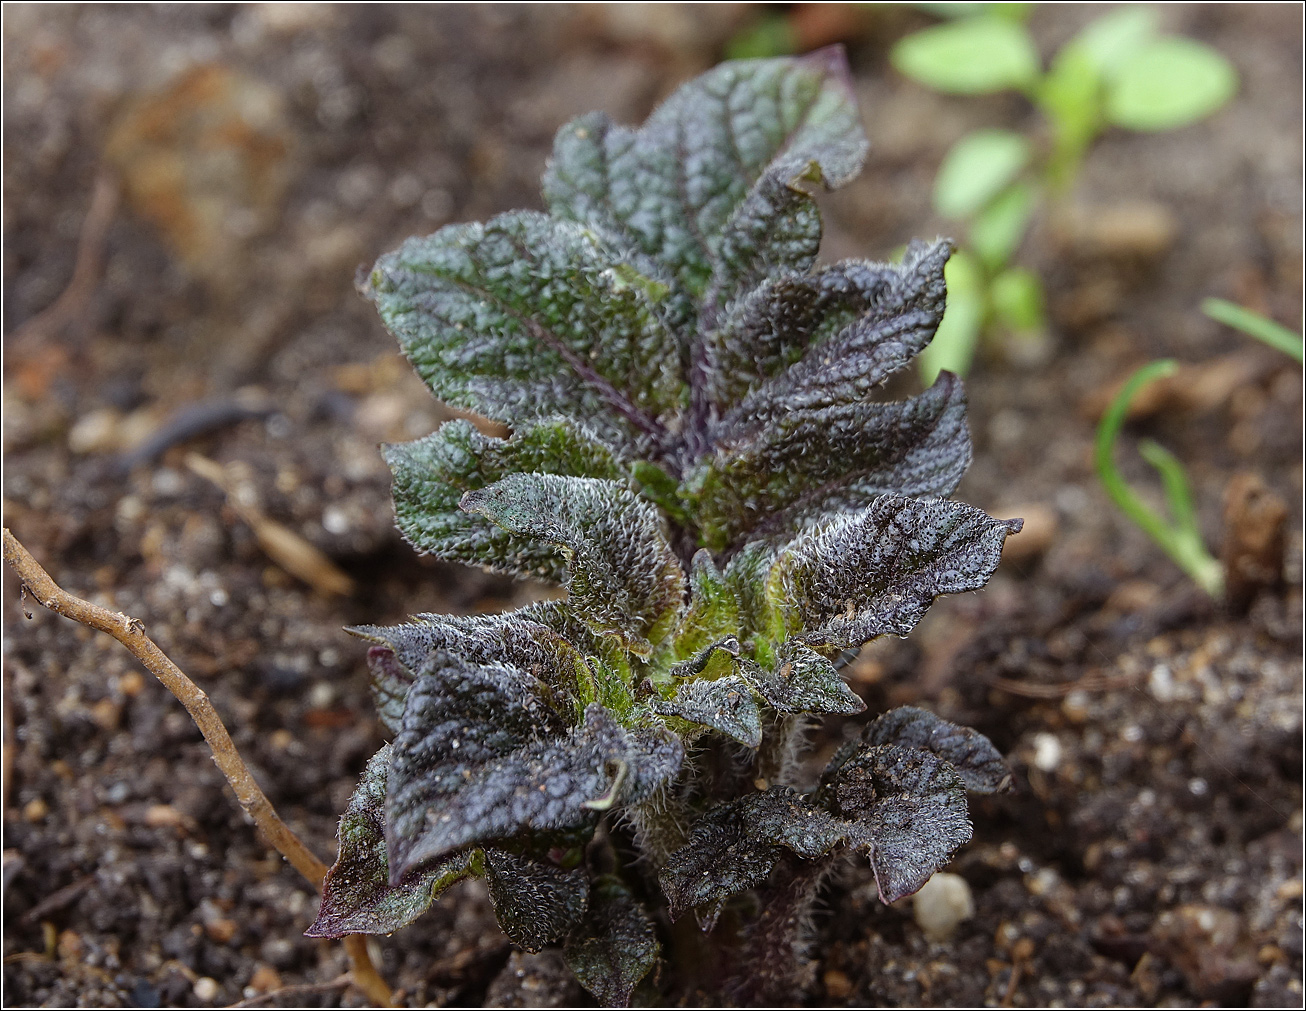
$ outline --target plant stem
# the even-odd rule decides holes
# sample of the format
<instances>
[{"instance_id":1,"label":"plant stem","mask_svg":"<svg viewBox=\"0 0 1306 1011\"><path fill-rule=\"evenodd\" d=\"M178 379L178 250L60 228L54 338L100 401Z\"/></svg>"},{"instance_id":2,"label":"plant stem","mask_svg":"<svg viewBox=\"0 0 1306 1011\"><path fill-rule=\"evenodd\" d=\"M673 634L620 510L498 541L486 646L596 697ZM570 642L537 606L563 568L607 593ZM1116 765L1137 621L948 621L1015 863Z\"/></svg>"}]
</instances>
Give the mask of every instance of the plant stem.
<instances>
[{"instance_id":1,"label":"plant stem","mask_svg":"<svg viewBox=\"0 0 1306 1011\"><path fill-rule=\"evenodd\" d=\"M213 753L214 760L232 788L240 804L268 840L300 874L320 890L327 867L282 820L245 765L207 694L176 666L145 633L141 621L101 607L63 591L7 528L3 529L4 558L38 602L51 611L99 631L106 632L125 646L185 707ZM372 965L363 936L351 935L343 942L351 960L353 981L375 1004L391 1006L393 994Z\"/></svg>"},{"instance_id":2,"label":"plant stem","mask_svg":"<svg viewBox=\"0 0 1306 1011\"><path fill-rule=\"evenodd\" d=\"M1159 472L1172 516L1171 523L1142 501L1121 475L1114 462L1114 448L1131 402L1138 392L1150 382L1173 374L1179 369L1176 361L1165 359L1143 366L1132 375L1111 403L1100 422L1095 439L1095 464L1101 482L1114 503L1181 567L1209 595L1217 599L1223 595L1223 568L1206 548L1197 525L1191 494L1183 467L1175 456L1150 440L1139 447L1142 454Z\"/></svg>"},{"instance_id":3,"label":"plant stem","mask_svg":"<svg viewBox=\"0 0 1306 1011\"><path fill-rule=\"evenodd\" d=\"M727 987L731 997L741 1006L790 1006L796 1004L801 991L806 988L809 969L805 956L810 941L811 913L825 875L834 865L834 856L808 861L788 854L780 860L769 881L758 893L761 908L757 919L746 928L736 976Z\"/></svg>"}]
</instances>

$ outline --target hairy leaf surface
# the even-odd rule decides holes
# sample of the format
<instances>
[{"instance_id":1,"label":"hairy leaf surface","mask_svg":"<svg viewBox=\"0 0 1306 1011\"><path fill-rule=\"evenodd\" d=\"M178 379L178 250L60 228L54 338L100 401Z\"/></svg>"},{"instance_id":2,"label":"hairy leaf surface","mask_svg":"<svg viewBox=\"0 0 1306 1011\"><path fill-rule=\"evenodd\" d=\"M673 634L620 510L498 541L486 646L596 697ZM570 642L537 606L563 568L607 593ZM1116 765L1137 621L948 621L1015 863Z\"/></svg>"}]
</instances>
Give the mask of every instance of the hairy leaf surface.
<instances>
[{"instance_id":1,"label":"hairy leaf surface","mask_svg":"<svg viewBox=\"0 0 1306 1011\"><path fill-rule=\"evenodd\" d=\"M650 702L652 710L662 715L674 716L718 731L750 748L757 748L761 742L761 714L751 686L743 676L730 675L719 679L689 681L680 685L674 697L666 701L655 699Z\"/></svg>"},{"instance_id":2,"label":"hairy leaf surface","mask_svg":"<svg viewBox=\"0 0 1306 1011\"><path fill-rule=\"evenodd\" d=\"M513 474L487 488L467 493L462 500L463 509L486 517L511 533L556 546L567 560L569 603L573 610L595 629L618 636L634 649L641 639L653 638L655 629L676 618L684 596L684 573L664 534L665 524L656 508L617 482L540 474Z\"/></svg>"},{"instance_id":3,"label":"hairy leaf surface","mask_svg":"<svg viewBox=\"0 0 1306 1011\"><path fill-rule=\"evenodd\" d=\"M689 578L690 594L689 605L682 617L675 636L675 652L682 656L698 651L729 636L736 636L741 627L739 599L726 577L722 574L707 550L701 549L693 556Z\"/></svg>"},{"instance_id":4,"label":"hairy leaf surface","mask_svg":"<svg viewBox=\"0 0 1306 1011\"><path fill-rule=\"evenodd\" d=\"M465 851L412 874L397 884L390 883L385 837L384 810L391 746L387 744L369 761L338 827L339 852L323 883L322 902L317 919L305 932L307 936L333 938L352 933L389 934L411 922L427 910L436 896L452 884L473 872L474 852Z\"/></svg>"},{"instance_id":5,"label":"hairy leaf surface","mask_svg":"<svg viewBox=\"0 0 1306 1011\"><path fill-rule=\"evenodd\" d=\"M702 469L696 493L703 536L710 545L725 547L750 531L752 537L794 533L805 525L867 506L879 495L893 493L909 496L946 496L953 491L970 462L970 442L965 420L965 400L960 381L944 372L931 390L896 404L859 402L791 411L770 425L740 422L717 441L714 459Z\"/></svg>"},{"instance_id":6,"label":"hairy leaf surface","mask_svg":"<svg viewBox=\"0 0 1306 1011\"><path fill-rule=\"evenodd\" d=\"M953 249L950 243L941 241L934 244L912 243L897 267L865 263L837 265L831 271L842 268L850 285L862 287L853 301L855 317L829 338L809 345L797 363L757 387L723 418L722 426L727 432L738 425L768 425L778 423L789 411L806 411L859 401L891 375L903 368L929 343L944 313L946 288L944 266ZM830 306L817 296L809 302L820 315ZM836 303L839 314L851 311Z\"/></svg>"},{"instance_id":7,"label":"hairy leaf surface","mask_svg":"<svg viewBox=\"0 0 1306 1011\"><path fill-rule=\"evenodd\" d=\"M368 658L373 680L373 693L382 722L394 733L399 732L409 689L434 652L443 651L467 663L514 667L548 686L555 709L579 693L576 681L577 663L583 660L583 650L592 653L600 648L583 625L570 616L564 603L545 600L505 614L466 616L423 614L397 626L357 626L348 630L379 645L369 649Z\"/></svg>"},{"instance_id":8,"label":"hairy leaf surface","mask_svg":"<svg viewBox=\"0 0 1306 1011\"><path fill-rule=\"evenodd\" d=\"M785 848L808 860L824 855L847 838L849 824L810 804L789 787L775 787L710 809L695 822L688 843L671 855L659 878L674 919L694 907L717 908L722 900L764 882Z\"/></svg>"},{"instance_id":9,"label":"hairy leaf surface","mask_svg":"<svg viewBox=\"0 0 1306 1011\"><path fill-rule=\"evenodd\" d=\"M581 984L597 998L602 1007L628 1007L634 989L656 964L660 948L647 913L618 876L605 874L595 882L591 890L588 912L582 927L566 945L564 952L568 964Z\"/></svg>"},{"instance_id":10,"label":"hairy leaf surface","mask_svg":"<svg viewBox=\"0 0 1306 1011\"><path fill-rule=\"evenodd\" d=\"M617 126L601 113L584 116L559 131L544 182L545 199L553 214L594 225L645 256L668 282L698 300L714 287L722 304L732 290L761 272L755 261L804 269L815 255L820 236L810 200L782 193L780 188L812 177L814 163L827 185L840 186L859 171L867 151L842 52L831 48L804 58L729 62L679 88L638 130Z\"/></svg>"},{"instance_id":11,"label":"hairy leaf surface","mask_svg":"<svg viewBox=\"0 0 1306 1011\"><path fill-rule=\"evenodd\" d=\"M623 263L623 255L592 229L535 212L512 212L484 224L451 225L430 236L412 239L378 261L371 276L371 290L382 318L433 392L446 402L510 424L560 414L586 419L602 437L618 444L656 443L666 435L661 419L675 414L681 407L682 380L678 345L661 321L646 284L632 283L634 271Z\"/></svg>"},{"instance_id":12,"label":"hairy leaf surface","mask_svg":"<svg viewBox=\"0 0 1306 1011\"><path fill-rule=\"evenodd\" d=\"M561 582L565 571L555 549L517 536L481 516L459 509L462 494L492 484L513 473L544 473L617 480L625 476L613 451L578 422L556 418L520 427L508 441L481 434L469 421L451 420L426 438L411 443L385 446L382 451L394 477L393 493L398 524L406 539L420 551L434 554L443 559L485 567L504 573Z\"/></svg>"},{"instance_id":13,"label":"hairy leaf surface","mask_svg":"<svg viewBox=\"0 0 1306 1011\"><path fill-rule=\"evenodd\" d=\"M929 752L890 744L864 748L841 765L834 776L834 794L840 813L856 822L855 843L868 849L882 902L890 903L919 889L935 871L948 863L956 849L971 839L964 784L950 763Z\"/></svg>"},{"instance_id":14,"label":"hairy leaf surface","mask_svg":"<svg viewBox=\"0 0 1306 1011\"><path fill-rule=\"evenodd\" d=\"M547 861L501 849L486 847L485 852L486 880L498 923L510 940L529 952L537 952L570 934L583 920L589 901L589 882L585 867L565 869Z\"/></svg>"},{"instance_id":15,"label":"hairy leaf surface","mask_svg":"<svg viewBox=\"0 0 1306 1011\"><path fill-rule=\"evenodd\" d=\"M834 520L801 535L790 544L768 575L768 594L778 607L785 608L789 628L817 649L850 649L883 634L906 635L923 616L936 596L981 588L996 569L1005 537L1021 528L1020 520L996 520L976 508L944 500L915 500L886 494L858 514Z\"/></svg>"},{"instance_id":16,"label":"hairy leaf surface","mask_svg":"<svg viewBox=\"0 0 1306 1011\"><path fill-rule=\"evenodd\" d=\"M968 793L991 794L1002 789L1011 779L1010 771L1001 755L986 736L971 728L957 725L916 707L904 706L885 713L868 724L861 735L862 744L871 747L890 744L926 750L952 764Z\"/></svg>"},{"instance_id":17,"label":"hairy leaf surface","mask_svg":"<svg viewBox=\"0 0 1306 1011\"><path fill-rule=\"evenodd\" d=\"M743 662L741 668L759 692L773 708L782 713L830 713L855 714L865 710L866 704L845 682L832 662L794 638L780 645L775 670L766 670L755 664Z\"/></svg>"},{"instance_id":18,"label":"hairy leaf surface","mask_svg":"<svg viewBox=\"0 0 1306 1011\"><path fill-rule=\"evenodd\" d=\"M603 706L590 705L583 724L566 732L543 736L549 723L541 721L536 738L521 739L512 708L497 699L485 723L461 723L449 717L448 691L435 676L424 676L410 690L403 728L394 743L387 808L387 825L392 880L400 880L411 869L465 847L509 838L519 833L591 828L602 810L640 800L676 774L683 758L683 747L675 736L655 729L626 731Z\"/></svg>"}]
</instances>

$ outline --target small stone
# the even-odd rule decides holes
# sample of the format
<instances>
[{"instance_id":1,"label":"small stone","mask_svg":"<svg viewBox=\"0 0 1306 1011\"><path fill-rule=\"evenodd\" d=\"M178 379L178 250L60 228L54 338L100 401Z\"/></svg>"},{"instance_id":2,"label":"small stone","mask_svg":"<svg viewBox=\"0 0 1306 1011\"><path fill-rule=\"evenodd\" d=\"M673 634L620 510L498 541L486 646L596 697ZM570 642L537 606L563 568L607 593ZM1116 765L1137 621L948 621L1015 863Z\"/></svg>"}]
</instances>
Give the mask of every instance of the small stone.
<instances>
[{"instance_id":1,"label":"small stone","mask_svg":"<svg viewBox=\"0 0 1306 1011\"><path fill-rule=\"evenodd\" d=\"M27 803L24 808L24 816L27 821L31 823L38 823L44 820L50 811L47 803L43 798L37 797Z\"/></svg>"},{"instance_id":2,"label":"small stone","mask_svg":"<svg viewBox=\"0 0 1306 1011\"><path fill-rule=\"evenodd\" d=\"M228 918L219 918L205 924L205 931L212 940L220 944L229 944L239 930L237 922Z\"/></svg>"},{"instance_id":3,"label":"small stone","mask_svg":"<svg viewBox=\"0 0 1306 1011\"><path fill-rule=\"evenodd\" d=\"M278 751L284 751L290 747L294 742L294 736L288 729L280 728L269 734L269 741L273 748Z\"/></svg>"},{"instance_id":4,"label":"small stone","mask_svg":"<svg viewBox=\"0 0 1306 1011\"><path fill-rule=\"evenodd\" d=\"M846 1000L852 994L852 985L848 976L841 971L832 969L824 973L823 981L826 992L829 997L838 1001Z\"/></svg>"},{"instance_id":5,"label":"small stone","mask_svg":"<svg viewBox=\"0 0 1306 1011\"><path fill-rule=\"evenodd\" d=\"M1050 773L1055 771L1061 762L1063 754L1063 749L1059 739L1054 733L1040 732L1034 736L1034 747L1035 751L1032 761L1034 766L1044 772Z\"/></svg>"},{"instance_id":6,"label":"small stone","mask_svg":"<svg viewBox=\"0 0 1306 1011\"><path fill-rule=\"evenodd\" d=\"M91 708L90 714L93 721L103 729L110 732L115 731L118 727L121 714L121 705L113 700L105 698L95 703Z\"/></svg>"},{"instance_id":7,"label":"small stone","mask_svg":"<svg viewBox=\"0 0 1306 1011\"><path fill-rule=\"evenodd\" d=\"M1068 693L1062 703L1061 710L1066 719L1073 723L1083 723L1091 713L1091 706L1088 694L1080 689Z\"/></svg>"},{"instance_id":8,"label":"small stone","mask_svg":"<svg viewBox=\"0 0 1306 1011\"><path fill-rule=\"evenodd\" d=\"M260 964L255 970L250 979L247 989L253 990L255 994L266 993L278 989L283 985L280 975L272 966L265 964Z\"/></svg>"},{"instance_id":9,"label":"small stone","mask_svg":"<svg viewBox=\"0 0 1306 1011\"><path fill-rule=\"evenodd\" d=\"M82 957L84 948L82 937L71 929L65 929L59 934L56 951L62 961L78 960Z\"/></svg>"},{"instance_id":10,"label":"small stone","mask_svg":"<svg viewBox=\"0 0 1306 1011\"><path fill-rule=\"evenodd\" d=\"M935 873L916 894L913 901L914 919L930 941L943 941L950 937L960 923L973 916L975 910L971 889L965 879L956 874L941 871Z\"/></svg>"},{"instance_id":11,"label":"small stone","mask_svg":"<svg viewBox=\"0 0 1306 1011\"><path fill-rule=\"evenodd\" d=\"M71 452L78 454L110 451L119 448L120 443L118 430L121 417L119 412L111 408L103 408L89 413L78 420L73 426L68 435L68 446Z\"/></svg>"},{"instance_id":12,"label":"small stone","mask_svg":"<svg viewBox=\"0 0 1306 1011\"><path fill-rule=\"evenodd\" d=\"M193 991L196 998L201 1001L211 1003L216 1000L220 992L220 986L216 980L208 976L199 978L194 984Z\"/></svg>"},{"instance_id":13,"label":"small stone","mask_svg":"<svg viewBox=\"0 0 1306 1011\"><path fill-rule=\"evenodd\" d=\"M168 804L156 804L147 809L144 818L145 825L152 828L169 827L177 827L183 825L186 819L180 811Z\"/></svg>"},{"instance_id":14,"label":"small stone","mask_svg":"<svg viewBox=\"0 0 1306 1011\"><path fill-rule=\"evenodd\" d=\"M119 680L119 692L128 697L134 697L140 694L145 685L145 676L137 671L131 671L121 676Z\"/></svg>"}]
</instances>

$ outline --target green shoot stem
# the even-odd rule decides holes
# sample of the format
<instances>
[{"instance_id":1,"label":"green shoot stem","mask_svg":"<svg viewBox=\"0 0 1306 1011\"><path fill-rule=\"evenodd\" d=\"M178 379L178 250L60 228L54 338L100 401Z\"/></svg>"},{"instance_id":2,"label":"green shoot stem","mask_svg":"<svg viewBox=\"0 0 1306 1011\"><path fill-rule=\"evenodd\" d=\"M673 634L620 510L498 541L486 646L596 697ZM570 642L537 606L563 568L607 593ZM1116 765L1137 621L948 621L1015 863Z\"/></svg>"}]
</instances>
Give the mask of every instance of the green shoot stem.
<instances>
[{"instance_id":1,"label":"green shoot stem","mask_svg":"<svg viewBox=\"0 0 1306 1011\"><path fill-rule=\"evenodd\" d=\"M1288 355L1300 364L1303 363L1303 340L1302 336L1259 314L1224 299L1208 298L1201 303L1201 311L1210 318L1239 330Z\"/></svg>"},{"instance_id":2,"label":"green shoot stem","mask_svg":"<svg viewBox=\"0 0 1306 1011\"><path fill-rule=\"evenodd\" d=\"M1167 359L1145 365L1133 374L1110 404L1099 425L1095 441L1095 465L1102 484L1116 505L1160 547L1210 596L1219 600L1224 590L1222 565L1208 552L1198 527L1189 483L1181 461L1157 443L1147 440L1140 444L1140 453L1159 473L1171 518L1169 522L1144 502L1119 472L1114 461L1114 450L1130 405L1140 390L1155 380L1175 374L1179 366L1175 361Z\"/></svg>"}]
</instances>

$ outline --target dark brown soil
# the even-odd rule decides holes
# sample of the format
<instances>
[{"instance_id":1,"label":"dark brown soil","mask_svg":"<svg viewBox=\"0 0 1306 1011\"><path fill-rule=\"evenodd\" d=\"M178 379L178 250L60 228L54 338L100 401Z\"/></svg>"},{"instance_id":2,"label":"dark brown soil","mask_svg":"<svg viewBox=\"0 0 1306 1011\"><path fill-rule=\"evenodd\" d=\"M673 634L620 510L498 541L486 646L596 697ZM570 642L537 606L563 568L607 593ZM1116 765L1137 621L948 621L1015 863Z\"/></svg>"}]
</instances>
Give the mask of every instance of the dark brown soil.
<instances>
[{"instance_id":1,"label":"dark brown soil","mask_svg":"<svg viewBox=\"0 0 1306 1011\"><path fill-rule=\"evenodd\" d=\"M539 202L537 184L555 128L596 105L633 123L678 82L714 63L748 7L5 6L4 521L67 589L131 614L211 696L281 814L325 857L358 772L382 739L367 693L362 647L340 628L428 610L498 610L539 591L415 557L394 533L379 442L425 435L443 417L352 285L355 270L410 234ZM1018 789L974 806L975 838L952 867L972 888L976 913L945 942L927 942L909 908L882 908L866 866L850 866L830 888L816 926L814 987L794 1000L821 1005L1093 1006L1302 1003L1302 371L1285 357L1202 317L1203 297L1226 296L1298 327L1302 269L1302 11L1294 5L1165 6L1167 26L1213 43L1236 63L1243 82L1236 102L1209 122L1164 135L1108 134L1093 151L1065 223L1036 229L1020 258L1048 282L1053 339L1043 352L990 348L969 378L976 462L958 497L1030 523L986 592L940 601L912 639L871 646L849 672L872 710L914 701L987 732L1013 763ZM346 967L340 945L304 939L317 898L245 821L184 711L114 642L40 610L24 621L15 582L4 585L4 1005L9 1006L194 1006L227 1004L283 986L332 982ZM1286 550L1239 613L1214 606L1105 498L1091 467L1095 410L1128 371L1160 355L1191 366L1129 428L1124 468L1137 482L1153 481L1132 447L1138 435L1155 437L1186 462L1209 544L1224 541L1223 496L1236 475L1257 474L1288 506ZM897 8L850 9L811 23L848 41L874 151L864 177L828 201L828 256L883 256L908 239L947 231L928 209L932 175L949 143L974 125L1038 126L1022 99L941 99L901 80L887 66L888 45L925 18ZM450 892L417 924L375 945L383 972L411 1006L584 1002L549 958L513 955L476 882ZM357 584L352 596L327 596L277 567L218 489L185 466L187 451L225 463L261 511L321 547ZM62 321L37 318L68 286L99 171L119 180L124 196L102 235L103 266ZM1036 11L1032 24L1046 55L1095 13L1061 4ZM284 1005L361 1003L357 990L332 988L281 998ZM208 430L195 434L175 414L201 404ZM843 733L832 724L817 738L817 756Z\"/></svg>"}]
</instances>

